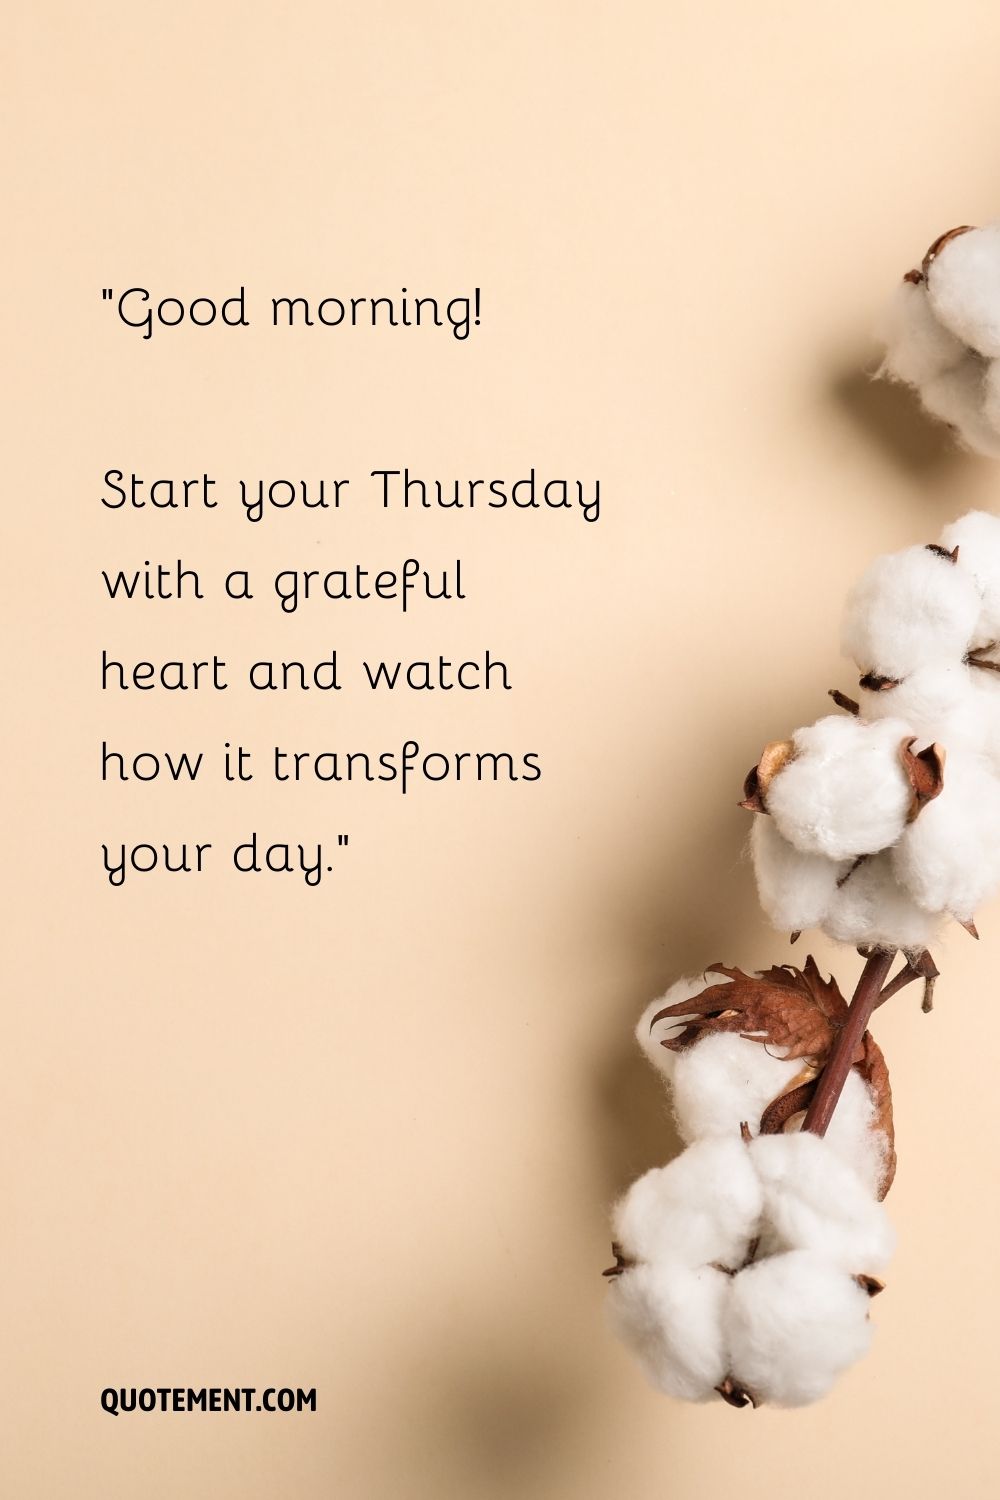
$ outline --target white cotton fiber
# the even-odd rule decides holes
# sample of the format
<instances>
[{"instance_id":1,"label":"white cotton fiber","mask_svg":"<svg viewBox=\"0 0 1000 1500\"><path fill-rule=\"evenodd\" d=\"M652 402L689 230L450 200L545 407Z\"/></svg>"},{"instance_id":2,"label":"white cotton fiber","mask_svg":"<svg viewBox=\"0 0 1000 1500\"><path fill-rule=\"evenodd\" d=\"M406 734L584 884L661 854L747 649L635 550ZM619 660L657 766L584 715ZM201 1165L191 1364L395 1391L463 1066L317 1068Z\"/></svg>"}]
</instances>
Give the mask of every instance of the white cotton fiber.
<instances>
[{"instance_id":1,"label":"white cotton fiber","mask_svg":"<svg viewBox=\"0 0 1000 1500\"><path fill-rule=\"evenodd\" d=\"M632 1185L613 1210L614 1237L629 1260L694 1267L715 1263L732 1268L742 1264L748 1243L757 1231L762 1202L761 1187L746 1148L738 1133L728 1139L698 1140L667 1166L652 1169Z\"/></svg>"},{"instance_id":2,"label":"white cotton fiber","mask_svg":"<svg viewBox=\"0 0 1000 1500\"><path fill-rule=\"evenodd\" d=\"M859 865L838 890L836 899L822 929L832 940L858 946L867 945L913 952L921 951L932 945L941 927L940 919L919 906L900 885L893 869L890 854L886 852L867 859Z\"/></svg>"},{"instance_id":3,"label":"white cotton fiber","mask_svg":"<svg viewBox=\"0 0 1000 1500\"><path fill-rule=\"evenodd\" d=\"M984 383L984 393L983 416L988 429L1000 435L1000 360L994 360L988 366Z\"/></svg>"},{"instance_id":4,"label":"white cotton fiber","mask_svg":"<svg viewBox=\"0 0 1000 1500\"><path fill-rule=\"evenodd\" d=\"M963 444L973 452L1000 457L1000 224L943 237L925 261L924 274L918 278L908 277L897 290L880 332L886 351L879 373L910 384L916 389L927 412L952 427ZM902 674L883 670L882 675L897 676ZM871 663L864 670L880 670Z\"/></svg>"},{"instance_id":5,"label":"white cotton fiber","mask_svg":"<svg viewBox=\"0 0 1000 1500\"><path fill-rule=\"evenodd\" d=\"M939 797L925 806L891 853L893 871L902 886L919 906L930 912L948 912L962 922L971 920L979 906L991 897L1000 886L1000 781L992 764L980 756L958 751L948 757L943 789Z\"/></svg>"},{"instance_id":6,"label":"white cotton fiber","mask_svg":"<svg viewBox=\"0 0 1000 1500\"><path fill-rule=\"evenodd\" d=\"M895 1246L895 1235L884 1208L874 1197L867 1185L830 1144L811 1133L794 1132L755 1138L748 1148L763 1189L763 1218L768 1227L767 1250L812 1250L850 1274L877 1273L887 1266Z\"/></svg>"},{"instance_id":7,"label":"white cotton fiber","mask_svg":"<svg viewBox=\"0 0 1000 1500\"><path fill-rule=\"evenodd\" d=\"M852 1069L846 1080L824 1140L863 1182L872 1197L878 1197L882 1192L890 1147L884 1130L874 1128L876 1108L873 1095L863 1077L856 1069Z\"/></svg>"},{"instance_id":8,"label":"white cotton fiber","mask_svg":"<svg viewBox=\"0 0 1000 1500\"><path fill-rule=\"evenodd\" d=\"M733 1282L727 1320L732 1376L758 1400L782 1406L801 1406L821 1398L829 1391L837 1377L866 1353L870 1345L869 1296L849 1274L807 1250L768 1257L747 1267Z\"/></svg>"},{"instance_id":9,"label":"white cotton fiber","mask_svg":"<svg viewBox=\"0 0 1000 1500\"><path fill-rule=\"evenodd\" d=\"M1000 675L983 671L981 684L983 723L983 751L996 771L1000 771Z\"/></svg>"},{"instance_id":10,"label":"white cotton fiber","mask_svg":"<svg viewBox=\"0 0 1000 1500\"><path fill-rule=\"evenodd\" d=\"M673 1082L673 1100L678 1129L685 1140L691 1141L709 1137L738 1138L741 1122L746 1122L754 1134L758 1130L762 1113L773 1100L787 1091L803 1068L802 1060L784 1060L764 1045L735 1033L724 1032L708 1035L677 1056Z\"/></svg>"},{"instance_id":11,"label":"white cotton fiber","mask_svg":"<svg viewBox=\"0 0 1000 1500\"><path fill-rule=\"evenodd\" d=\"M958 547L958 566L972 577L981 598L981 608L974 645L981 647L1000 641L1000 517L981 511L972 511L946 527L941 535L941 545L948 551Z\"/></svg>"},{"instance_id":12,"label":"white cotton fiber","mask_svg":"<svg viewBox=\"0 0 1000 1500\"><path fill-rule=\"evenodd\" d=\"M971 352L958 366L922 384L920 391L922 403L930 414L952 427L965 445L973 451L989 457L1000 456L1000 435L991 424L987 415L987 366L979 355Z\"/></svg>"},{"instance_id":13,"label":"white cotton fiber","mask_svg":"<svg viewBox=\"0 0 1000 1500\"><path fill-rule=\"evenodd\" d=\"M852 860L832 861L824 855L802 853L784 839L772 817L760 815L753 820L750 836L750 848L761 906L774 928L784 932L802 931L821 925L836 894L837 882L850 867Z\"/></svg>"},{"instance_id":14,"label":"white cotton fiber","mask_svg":"<svg viewBox=\"0 0 1000 1500\"><path fill-rule=\"evenodd\" d=\"M842 626L842 646L845 654L856 662L861 673L894 680L904 679L916 669L936 661L961 661L974 637L981 609L980 595L971 577L948 558L926 547L915 546L877 559L850 591L845 607Z\"/></svg>"},{"instance_id":15,"label":"white cotton fiber","mask_svg":"<svg viewBox=\"0 0 1000 1500\"><path fill-rule=\"evenodd\" d=\"M728 1364L728 1351L723 1329L724 1316L731 1296L732 1281L728 1275L708 1265L692 1270L671 1264L640 1265L613 1279L608 1294L607 1317L613 1332L637 1357L649 1382L664 1394L693 1401L716 1399L715 1388L724 1378Z\"/></svg>"},{"instance_id":16,"label":"white cotton fiber","mask_svg":"<svg viewBox=\"0 0 1000 1500\"><path fill-rule=\"evenodd\" d=\"M912 385L919 385L957 364L966 352L964 344L937 320L929 302L925 285L904 281L900 285L886 314L879 338L886 348L886 354L880 373Z\"/></svg>"},{"instance_id":17,"label":"white cotton fiber","mask_svg":"<svg viewBox=\"0 0 1000 1500\"><path fill-rule=\"evenodd\" d=\"M1000 224L963 232L945 244L928 268L926 281L929 302L938 321L966 345L989 358L1000 357Z\"/></svg>"},{"instance_id":18,"label":"white cotton fiber","mask_svg":"<svg viewBox=\"0 0 1000 1500\"><path fill-rule=\"evenodd\" d=\"M700 995L705 989L717 983L727 983L725 976L702 974L677 980L665 994L649 1002L641 1016L635 1030L635 1037L648 1060L667 1080L672 1077L677 1054L669 1048L663 1046L661 1042L680 1036L688 1023L689 1017L661 1021L652 1026L653 1018L659 1011Z\"/></svg>"},{"instance_id":19,"label":"white cotton fiber","mask_svg":"<svg viewBox=\"0 0 1000 1500\"><path fill-rule=\"evenodd\" d=\"M905 724L922 745L937 741L945 743L950 751L953 746L983 751L987 745L989 726L985 715L984 687L995 687L996 702L1000 706L1000 676L995 683L986 684L984 673L957 659L953 661L932 661L916 668L898 684L881 690L860 688L858 694L861 721L869 724L889 718Z\"/></svg>"},{"instance_id":20,"label":"white cotton fiber","mask_svg":"<svg viewBox=\"0 0 1000 1500\"><path fill-rule=\"evenodd\" d=\"M767 788L766 807L782 836L802 853L821 854L833 860L848 860L889 847L902 833L913 798L901 757L901 745L911 732L906 724L892 719L866 725L849 716L830 716L807 728L798 730L793 737L794 754Z\"/></svg>"}]
</instances>

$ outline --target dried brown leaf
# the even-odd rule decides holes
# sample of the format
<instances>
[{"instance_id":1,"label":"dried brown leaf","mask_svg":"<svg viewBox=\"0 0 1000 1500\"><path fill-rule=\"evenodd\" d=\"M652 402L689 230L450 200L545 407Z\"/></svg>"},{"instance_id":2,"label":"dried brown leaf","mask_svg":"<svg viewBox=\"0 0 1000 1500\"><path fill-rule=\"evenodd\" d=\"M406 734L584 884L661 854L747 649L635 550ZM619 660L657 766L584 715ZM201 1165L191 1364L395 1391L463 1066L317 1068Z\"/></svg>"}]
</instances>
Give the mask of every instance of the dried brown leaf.
<instances>
[{"instance_id":1,"label":"dried brown leaf","mask_svg":"<svg viewBox=\"0 0 1000 1500\"><path fill-rule=\"evenodd\" d=\"M667 1019L688 1016L693 1018L679 1036L662 1044L672 1050L683 1051L702 1036L716 1032L734 1032L761 1043L784 1049L784 1056L825 1058L848 1009L834 979L824 981L811 955L802 970L790 965L776 966L756 976L719 964L710 965L705 974L722 974L725 981L708 986L700 995L657 1012L651 1024Z\"/></svg>"},{"instance_id":2,"label":"dried brown leaf","mask_svg":"<svg viewBox=\"0 0 1000 1500\"><path fill-rule=\"evenodd\" d=\"M708 1034L733 1033L777 1050L786 1058L808 1058L811 1072L821 1072L848 1015L848 1005L834 979L824 980L811 955L801 970L790 964L775 966L755 976L719 963L708 966L705 976L722 975L721 981L708 984L700 994L659 1010L650 1024L686 1017L688 1023L677 1036L661 1042L669 1050L682 1052ZM886 1132L888 1149L879 1196L884 1197L894 1179L895 1161L891 1090L884 1056L869 1032L864 1033L852 1061L873 1094L876 1109L871 1128ZM781 1129L794 1112L806 1106L797 1096L811 1087L797 1078L798 1087L769 1106L776 1117L768 1122L771 1129Z\"/></svg>"}]
</instances>

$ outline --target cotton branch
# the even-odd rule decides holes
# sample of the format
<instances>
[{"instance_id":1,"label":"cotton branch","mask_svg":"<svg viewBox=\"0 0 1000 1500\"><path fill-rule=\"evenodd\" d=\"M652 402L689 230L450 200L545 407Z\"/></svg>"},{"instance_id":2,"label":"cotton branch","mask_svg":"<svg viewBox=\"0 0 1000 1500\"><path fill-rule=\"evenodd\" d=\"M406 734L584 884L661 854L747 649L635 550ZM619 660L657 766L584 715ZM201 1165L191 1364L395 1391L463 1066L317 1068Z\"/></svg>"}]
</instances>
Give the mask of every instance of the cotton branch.
<instances>
[{"instance_id":1,"label":"cotton branch","mask_svg":"<svg viewBox=\"0 0 1000 1500\"><path fill-rule=\"evenodd\" d=\"M939 540L876 560L849 593L841 641L858 668L859 698L833 691L839 712L767 745L746 779L741 806L752 815L750 845L761 904L775 927L793 937L810 928L860 952L865 965L849 1003L809 956L801 969L787 962L753 973L717 963L649 1004L635 1032L642 1049L670 1087L676 1123L687 1149L634 1183L614 1209L614 1264L606 1270L611 1324L660 1391L688 1400L719 1397L735 1407L804 1405L817 1399L867 1350L872 1332L868 1308L892 1251L893 1237L882 1203L896 1166L891 1098L886 1062L867 1028L874 1010L920 979L928 1011L938 972L929 948L949 920L976 936L974 910L1000 886L1000 518L975 512L947 527ZM908 286L916 291L945 285L937 273L970 234L943 239ZM997 364L1000 369L1000 286L997 282Z\"/></svg>"}]
</instances>

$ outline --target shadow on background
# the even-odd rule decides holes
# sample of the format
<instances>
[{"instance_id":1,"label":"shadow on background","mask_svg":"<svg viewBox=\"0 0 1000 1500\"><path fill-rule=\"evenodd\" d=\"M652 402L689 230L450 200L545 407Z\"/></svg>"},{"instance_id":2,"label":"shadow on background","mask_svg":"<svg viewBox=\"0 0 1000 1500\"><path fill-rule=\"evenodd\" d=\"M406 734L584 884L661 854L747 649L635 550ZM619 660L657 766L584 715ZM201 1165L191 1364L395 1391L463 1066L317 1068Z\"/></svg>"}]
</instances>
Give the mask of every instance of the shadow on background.
<instances>
[{"instance_id":1,"label":"shadow on background","mask_svg":"<svg viewBox=\"0 0 1000 1500\"><path fill-rule=\"evenodd\" d=\"M923 411L916 393L904 385L876 378L866 373L860 357L834 376L829 388L834 399L864 436L910 481L939 500L943 486L957 482L976 469L980 461L961 448L952 430Z\"/></svg>"},{"instance_id":2,"label":"shadow on background","mask_svg":"<svg viewBox=\"0 0 1000 1500\"><path fill-rule=\"evenodd\" d=\"M581 1125L568 1171L574 1196L589 1205L589 1225L561 1238L559 1211L540 1228L539 1245L524 1244L492 1302L488 1285L457 1257L447 1303L430 1301L423 1309L423 1329L393 1376L402 1385L382 1398L394 1416L384 1435L395 1461L420 1474L420 1492L465 1493L479 1500L537 1499L557 1492L568 1451L602 1453L604 1425L621 1419L620 1388L611 1382L618 1363L643 1400L647 1396L641 1372L615 1348L603 1325L604 1284L599 1273L611 1260L608 1207L636 1175L673 1158L681 1148L663 1083L639 1051L632 1032L644 1005L682 975L697 973L709 962L725 958L751 966L769 935L754 898L752 876L743 854L749 822L736 806L746 745L757 733L750 712L718 775L694 779L681 831L663 795L662 781L671 746L651 743L631 790L645 807L660 808L658 836L644 840L634 863L602 861L603 882L594 883L592 869L580 873L580 888L570 892L577 941L617 975L613 992L589 991L602 1019L592 1052L572 1062ZM683 1405L661 1402L664 1443L686 1443ZM731 703L707 729L722 744ZM669 910L666 893L684 889L684 909ZM787 946L783 937L771 935L775 961Z\"/></svg>"}]
</instances>

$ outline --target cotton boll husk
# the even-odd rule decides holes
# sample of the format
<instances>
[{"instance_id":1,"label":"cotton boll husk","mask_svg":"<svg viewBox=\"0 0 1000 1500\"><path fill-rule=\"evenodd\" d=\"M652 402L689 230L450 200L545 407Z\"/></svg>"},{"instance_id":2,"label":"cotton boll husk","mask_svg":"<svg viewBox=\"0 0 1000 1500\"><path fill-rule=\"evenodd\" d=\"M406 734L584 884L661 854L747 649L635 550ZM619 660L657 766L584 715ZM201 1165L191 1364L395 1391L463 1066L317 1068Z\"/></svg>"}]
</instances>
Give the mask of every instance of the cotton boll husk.
<instances>
[{"instance_id":1,"label":"cotton boll husk","mask_svg":"<svg viewBox=\"0 0 1000 1500\"><path fill-rule=\"evenodd\" d=\"M750 846L759 899L763 910L774 927L783 932L803 931L821 924L836 894L837 882L850 867L851 861L832 861L823 855L801 853L783 838L771 816L756 816L751 827Z\"/></svg>"},{"instance_id":2,"label":"cotton boll husk","mask_svg":"<svg viewBox=\"0 0 1000 1500\"><path fill-rule=\"evenodd\" d=\"M660 1021L653 1026L653 1018L660 1011L701 994L711 984L728 982L723 975L703 975L682 978L675 982L664 995L649 1002L637 1023L635 1035L641 1049L651 1064L667 1079L672 1078L677 1054L660 1044L665 1040L680 1036L691 1018L685 1017Z\"/></svg>"},{"instance_id":3,"label":"cotton boll husk","mask_svg":"<svg viewBox=\"0 0 1000 1500\"><path fill-rule=\"evenodd\" d=\"M731 1277L708 1265L692 1270L674 1265L640 1265L613 1279L607 1299L607 1316L612 1331L637 1357L650 1384L667 1395L698 1402L715 1397L715 1387L723 1380L729 1363L723 1324L731 1293Z\"/></svg>"},{"instance_id":4,"label":"cotton boll husk","mask_svg":"<svg viewBox=\"0 0 1000 1500\"><path fill-rule=\"evenodd\" d=\"M981 607L980 595L972 579L948 559L925 547L917 546L876 559L850 591L845 606L841 632L843 653L856 662L860 672L902 681L916 669L936 661L961 661L974 637Z\"/></svg>"},{"instance_id":5,"label":"cotton boll husk","mask_svg":"<svg viewBox=\"0 0 1000 1500\"><path fill-rule=\"evenodd\" d=\"M994 224L958 235L942 248L928 269L926 281L929 303L938 321L970 348L989 358L1000 356L1000 225Z\"/></svg>"},{"instance_id":6,"label":"cotton boll husk","mask_svg":"<svg viewBox=\"0 0 1000 1500\"><path fill-rule=\"evenodd\" d=\"M927 804L890 853L895 876L916 903L929 912L948 912L961 921L971 921L978 907L992 896L1000 885L1000 781L993 766L984 757L957 751L947 758L943 790L937 798Z\"/></svg>"},{"instance_id":7,"label":"cotton boll husk","mask_svg":"<svg viewBox=\"0 0 1000 1500\"><path fill-rule=\"evenodd\" d=\"M947 550L959 549L958 566L972 577L981 597L981 609L974 645L983 646L1000 640L1000 517L981 511L972 511L944 528L940 544ZM998 386L998 417L1000 417L1000 384Z\"/></svg>"},{"instance_id":8,"label":"cotton boll husk","mask_svg":"<svg viewBox=\"0 0 1000 1500\"><path fill-rule=\"evenodd\" d=\"M954 428L961 441L972 451L991 457L1000 456L1000 433L992 426L987 414L986 364L978 354L968 354L961 364L927 382L919 388L923 405L930 414Z\"/></svg>"},{"instance_id":9,"label":"cotton boll husk","mask_svg":"<svg viewBox=\"0 0 1000 1500\"><path fill-rule=\"evenodd\" d=\"M859 1177L872 1197L880 1196L885 1178L889 1144L885 1131L875 1127L876 1104L871 1091L858 1069L852 1069L847 1077L824 1140Z\"/></svg>"},{"instance_id":10,"label":"cotton boll husk","mask_svg":"<svg viewBox=\"0 0 1000 1500\"><path fill-rule=\"evenodd\" d=\"M1000 706L1000 683L985 683L983 670L969 667L963 660L944 662L935 660L914 670L896 685L879 690L860 688L858 697L861 722L872 723L889 718L904 723L919 742L918 748L938 740L947 746L983 750L987 748L990 731L988 704L984 696L984 688L994 688L996 703Z\"/></svg>"},{"instance_id":11,"label":"cotton boll husk","mask_svg":"<svg viewBox=\"0 0 1000 1500\"><path fill-rule=\"evenodd\" d=\"M807 728L798 730L793 737L794 756L771 781L766 794L766 807L782 836L802 853L820 854L838 862L881 850L892 844L903 830L913 795L902 764L901 745L912 733L906 724L892 719L864 725L852 717L830 716Z\"/></svg>"},{"instance_id":12,"label":"cotton boll husk","mask_svg":"<svg viewBox=\"0 0 1000 1500\"><path fill-rule=\"evenodd\" d=\"M708 1035L678 1055L673 1080L673 1102L678 1128L683 1138L690 1141L713 1137L737 1138L743 1121L756 1133L762 1114L770 1102L789 1089L792 1080L802 1071L803 1063L776 1056L765 1044L744 1038L737 1033L722 1032Z\"/></svg>"},{"instance_id":13,"label":"cotton boll husk","mask_svg":"<svg viewBox=\"0 0 1000 1500\"><path fill-rule=\"evenodd\" d=\"M886 851L861 862L837 892L837 897L822 929L833 941L916 952L931 946L942 925L941 919L918 905L899 884L892 866L890 854Z\"/></svg>"},{"instance_id":14,"label":"cotton boll husk","mask_svg":"<svg viewBox=\"0 0 1000 1500\"><path fill-rule=\"evenodd\" d=\"M763 1189L764 1203L763 1218L768 1228L768 1246L783 1250L812 1250L850 1274L877 1273L886 1267L895 1247L895 1235L885 1210L868 1186L828 1142L811 1133L795 1132L757 1137L748 1148Z\"/></svg>"},{"instance_id":15,"label":"cotton boll husk","mask_svg":"<svg viewBox=\"0 0 1000 1500\"><path fill-rule=\"evenodd\" d=\"M760 1401L791 1407L806 1405L826 1395L839 1375L869 1350L872 1332L868 1317L869 1297L852 1276L811 1252L798 1250L756 1261L734 1277L727 1321L732 1376Z\"/></svg>"},{"instance_id":16,"label":"cotton boll husk","mask_svg":"<svg viewBox=\"0 0 1000 1500\"><path fill-rule=\"evenodd\" d=\"M886 313L878 336L887 349L880 374L917 386L957 364L966 352L966 345L937 320L929 302L925 285L903 281Z\"/></svg>"},{"instance_id":17,"label":"cotton boll husk","mask_svg":"<svg viewBox=\"0 0 1000 1500\"><path fill-rule=\"evenodd\" d=\"M762 1206L762 1190L746 1148L738 1133L731 1139L698 1140L667 1166L652 1169L637 1180L615 1206L612 1216L614 1238L627 1258L642 1262L695 1267L715 1262L731 1268L743 1263L748 1243L756 1233Z\"/></svg>"}]
</instances>

